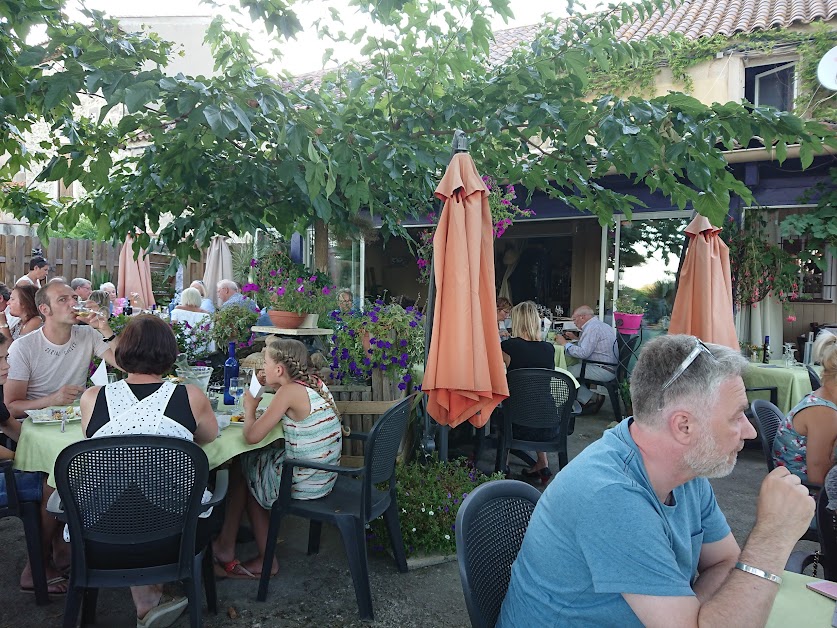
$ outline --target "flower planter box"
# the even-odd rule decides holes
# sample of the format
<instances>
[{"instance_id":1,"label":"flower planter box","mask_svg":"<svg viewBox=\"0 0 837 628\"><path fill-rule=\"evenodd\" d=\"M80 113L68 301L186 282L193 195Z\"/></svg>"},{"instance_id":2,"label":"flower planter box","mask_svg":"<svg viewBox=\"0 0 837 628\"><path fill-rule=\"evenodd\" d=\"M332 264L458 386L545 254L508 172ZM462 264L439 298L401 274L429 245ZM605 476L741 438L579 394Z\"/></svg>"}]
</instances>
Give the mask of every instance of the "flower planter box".
<instances>
[{"instance_id":1,"label":"flower planter box","mask_svg":"<svg viewBox=\"0 0 837 628\"><path fill-rule=\"evenodd\" d=\"M455 562L457 558L456 554L447 555L439 553L440 554L428 554L420 553L413 556L407 557L406 562L407 560L408 569L414 569L432 566L451 562Z\"/></svg>"},{"instance_id":2,"label":"flower planter box","mask_svg":"<svg viewBox=\"0 0 837 628\"><path fill-rule=\"evenodd\" d=\"M268 310L267 313L271 322L275 327L289 329L295 329L299 327L306 318L305 314L300 315L293 312L289 312L280 310Z\"/></svg>"},{"instance_id":3,"label":"flower planter box","mask_svg":"<svg viewBox=\"0 0 837 628\"><path fill-rule=\"evenodd\" d=\"M639 333L643 317L643 314L630 314L619 312L613 312L616 330L620 333L628 335L635 335Z\"/></svg>"}]
</instances>

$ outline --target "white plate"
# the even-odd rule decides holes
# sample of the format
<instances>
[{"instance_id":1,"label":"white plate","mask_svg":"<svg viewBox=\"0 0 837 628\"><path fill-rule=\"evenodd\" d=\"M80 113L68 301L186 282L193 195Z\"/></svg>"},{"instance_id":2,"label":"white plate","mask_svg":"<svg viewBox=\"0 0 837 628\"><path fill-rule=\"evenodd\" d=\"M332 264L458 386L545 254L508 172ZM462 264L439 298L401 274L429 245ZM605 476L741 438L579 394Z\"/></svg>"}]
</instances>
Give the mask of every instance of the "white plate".
<instances>
[{"instance_id":1,"label":"white plate","mask_svg":"<svg viewBox=\"0 0 837 628\"><path fill-rule=\"evenodd\" d=\"M46 408L28 411L27 413L33 423L60 423L63 417L52 414L57 411L68 415L66 419L69 422L81 420L80 408L76 406L51 406Z\"/></svg>"}]
</instances>

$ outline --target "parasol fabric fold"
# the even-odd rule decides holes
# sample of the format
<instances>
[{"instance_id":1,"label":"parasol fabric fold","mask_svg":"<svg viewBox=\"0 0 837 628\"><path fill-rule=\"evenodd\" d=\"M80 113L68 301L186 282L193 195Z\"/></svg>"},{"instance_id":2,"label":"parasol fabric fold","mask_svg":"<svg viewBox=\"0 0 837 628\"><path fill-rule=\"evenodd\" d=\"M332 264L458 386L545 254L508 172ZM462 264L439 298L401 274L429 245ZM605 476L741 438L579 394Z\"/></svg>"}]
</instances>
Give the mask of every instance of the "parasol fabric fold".
<instances>
[{"instance_id":1,"label":"parasol fabric fold","mask_svg":"<svg viewBox=\"0 0 837 628\"><path fill-rule=\"evenodd\" d=\"M479 428L486 423L496 405L509 396L497 327L492 224L488 200L488 191L468 153L454 155L435 193L444 205L433 243L436 293L432 334L422 388L428 396L427 407L430 414L438 423L455 426L467 420Z\"/></svg>"},{"instance_id":2,"label":"parasol fabric fold","mask_svg":"<svg viewBox=\"0 0 837 628\"><path fill-rule=\"evenodd\" d=\"M669 328L669 334L691 334L706 342L724 345L737 350L739 346L735 329L732 296L732 287L728 247L718 235L720 229L712 225L706 217L698 214L685 229L690 240L682 268Z\"/></svg>"},{"instance_id":3,"label":"parasol fabric fold","mask_svg":"<svg viewBox=\"0 0 837 628\"><path fill-rule=\"evenodd\" d=\"M129 233L120 251L117 290L118 297L129 297L133 293L139 294L146 308L155 304L152 287L150 261L144 249L140 250L138 258L134 260L133 238Z\"/></svg>"},{"instance_id":4,"label":"parasol fabric fold","mask_svg":"<svg viewBox=\"0 0 837 628\"><path fill-rule=\"evenodd\" d=\"M206 266L203 281L207 292L207 296L215 303L216 299L216 291L217 283L223 279L233 280L232 258L230 249L225 237L220 235L215 235L212 239L206 258Z\"/></svg>"}]
</instances>

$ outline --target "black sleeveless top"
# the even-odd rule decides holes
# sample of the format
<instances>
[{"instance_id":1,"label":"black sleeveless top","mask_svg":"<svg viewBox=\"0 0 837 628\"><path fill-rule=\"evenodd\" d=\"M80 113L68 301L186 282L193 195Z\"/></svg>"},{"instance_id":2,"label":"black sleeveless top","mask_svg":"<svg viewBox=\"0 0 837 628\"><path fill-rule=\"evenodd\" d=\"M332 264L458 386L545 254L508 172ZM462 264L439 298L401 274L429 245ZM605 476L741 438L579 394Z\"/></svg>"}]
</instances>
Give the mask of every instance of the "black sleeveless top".
<instances>
[{"instance_id":1,"label":"black sleeveless top","mask_svg":"<svg viewBox=\"0 0 837 628\"><path fill-rule=\"evenodd\" d=\"M178 385L171 397L165 411L165 415L183 426L193 434L198 427L190 406L186 386ZM88 424L86 436L90 438L110 420L104 386L98 393L90 421ZM132 393L140 400L152 394L161 387L162 383L148 383L146 384L128 384Z\"/></svg>"}]
</instances>

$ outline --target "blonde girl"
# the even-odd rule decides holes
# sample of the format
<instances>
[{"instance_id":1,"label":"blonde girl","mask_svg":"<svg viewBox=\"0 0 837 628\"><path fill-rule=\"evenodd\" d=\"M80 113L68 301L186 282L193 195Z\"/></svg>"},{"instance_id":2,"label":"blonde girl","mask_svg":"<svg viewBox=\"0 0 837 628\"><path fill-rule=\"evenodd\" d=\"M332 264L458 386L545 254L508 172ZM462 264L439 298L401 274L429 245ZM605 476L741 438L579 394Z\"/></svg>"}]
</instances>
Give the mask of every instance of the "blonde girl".
<instances>
[{"instance_id":1,"label":"blonde girl","mask_svg":"<svg viewBox=\"0 0 837 628\"><path fill-rule=\"evenodd\" d=\"M308 352L301 342L291 339L281 339L271 343L266 349L264 372L265 383L276 390L276 394L262 416L256 419L256 411L259 401L246 390L244 398L244 439L252 444L262 441L277 424L282 423L285 440L285 448L267 447L242 455L243 484L247 486L246 505L259 553L256 557L242 564L234 559L234 545L245 501L231 491L225 522L214 549L214 553L224 575L242 578L254 577L259 574L264 559L270 508L278 497L283 463L286 458L304 459L331 464L339 464L342 445L341 423L331 394L319 378L309 372ZM336 473L304 468L294 468L292 486L292 499L317 499L330 493L336 480ZM278 573L278 564L274 558L271 575Z\"/></svg>"}]
</instances>

